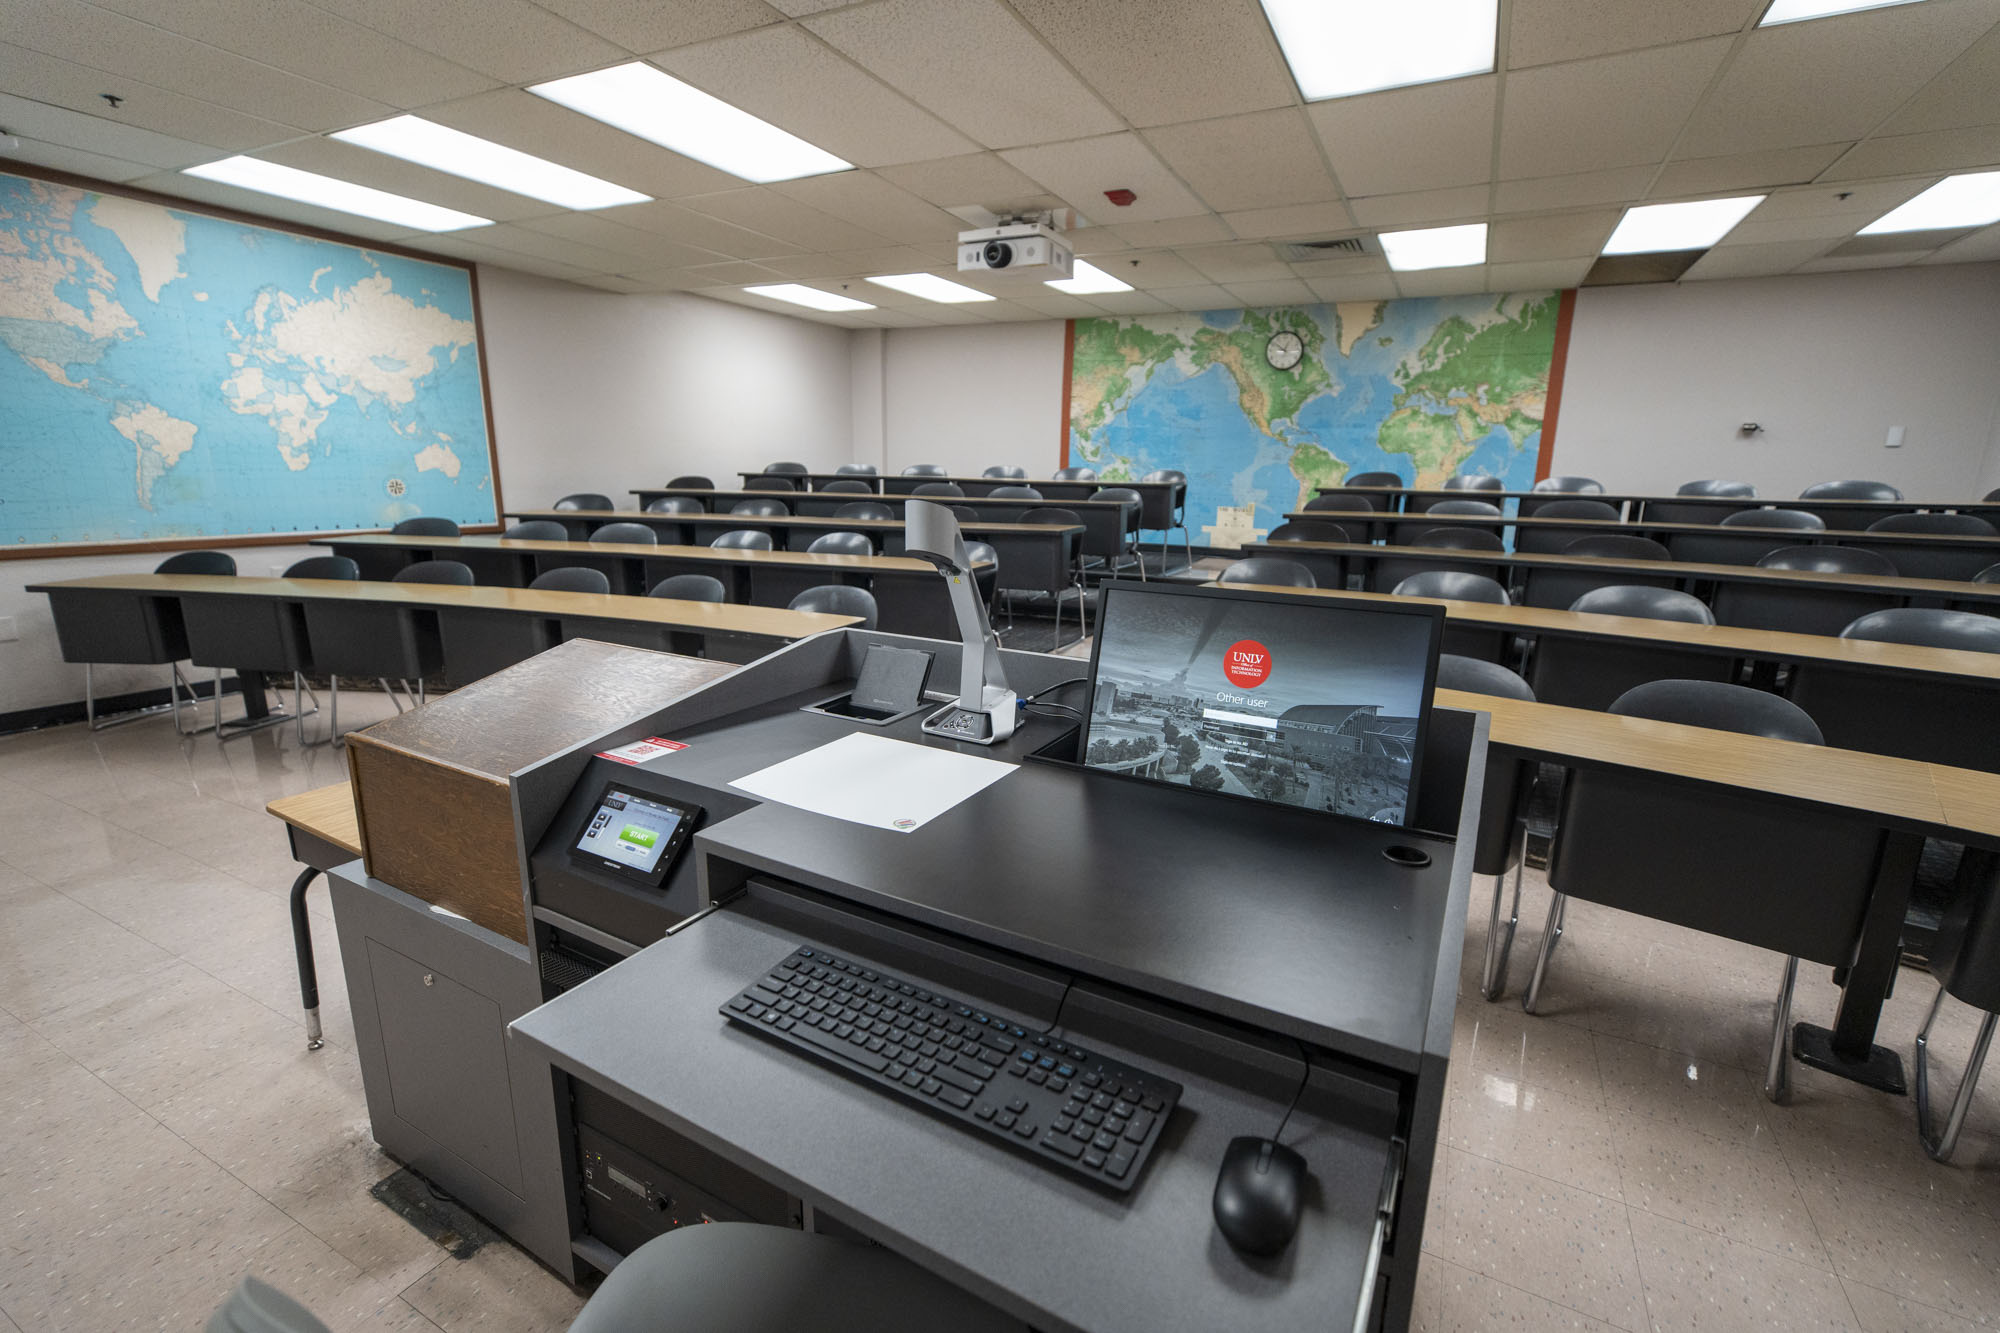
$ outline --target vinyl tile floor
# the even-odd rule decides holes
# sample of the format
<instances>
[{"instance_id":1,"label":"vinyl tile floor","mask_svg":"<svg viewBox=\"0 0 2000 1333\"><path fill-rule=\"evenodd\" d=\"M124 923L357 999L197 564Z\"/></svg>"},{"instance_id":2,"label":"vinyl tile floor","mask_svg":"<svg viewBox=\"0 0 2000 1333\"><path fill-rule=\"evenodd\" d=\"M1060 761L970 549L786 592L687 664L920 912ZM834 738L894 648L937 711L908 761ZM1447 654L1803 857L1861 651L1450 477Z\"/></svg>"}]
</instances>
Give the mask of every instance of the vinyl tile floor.
<instances>
[{"instance_id":1,"label":"vinyl tile floor","mask_svg":"<svg viewBox=\"0 0 2000 1333\"><path fill-rule=\"evenodd\" d=\"M233 740L179 739L163 717L91 735L81 725L0 738L0 1330L196 1329L242 1275L253 1272L301 1299L335 1330L562 1330L583 1297L504 1242L457 1260L368 1193L396 1168L370 1137L337 947L322 889L311 892L327 1046L306 1051L284 897L296 871L265 801L345 778L340 751L300 748L293 728ZM1531 871L1507 996L1489 1005L1476 992L1491 880L1474 879L1444 1125L1421 1252L1417 1329L1959 1330L2000 1326L2000 1072L1989 1071L1952 1166L1933 1164L1918 1148L1911 1104L1794 1065L1795 1099L1781 1108L1761 1098L1762 1052L1782 960L1778 956L1582 903L1572 905L1538 1018L1518 1006L1549 897ZM1904 969L1885 1012L1880 1039L1907 1055L1935 989L1926 974ZM1936 1040L1942 1077L1953 1085L1978 1016L1949 1000ZM1795 1014L1825 1023L1838 997L1823 969L1803 970ZM388 711L380 695L349 695L342 722L357 726Z\"/></svg>"}]
</instances>

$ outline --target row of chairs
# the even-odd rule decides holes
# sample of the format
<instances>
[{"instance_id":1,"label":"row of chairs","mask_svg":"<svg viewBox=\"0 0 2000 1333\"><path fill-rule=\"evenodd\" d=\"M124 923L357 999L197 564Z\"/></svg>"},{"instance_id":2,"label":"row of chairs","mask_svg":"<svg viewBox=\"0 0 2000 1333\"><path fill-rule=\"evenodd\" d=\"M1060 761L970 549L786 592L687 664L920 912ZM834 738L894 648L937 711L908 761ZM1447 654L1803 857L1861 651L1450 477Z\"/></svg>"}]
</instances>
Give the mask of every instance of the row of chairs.
<instances>
[{"instance_id":1,"label":"row of chairs","mask_svg":"<svg viewBox=\"0 0 2000 1333\"><path fill-rule=\"evenodd\" d=\"M1981 516L1955 513L1924 512L1887 515L1869 524L1864 531L1986 537L2000 536L2000 528ZM1773 508L1737 511L1721 520L1719 527L1774 528L1801 531L1824 531L1827 525L1820 516L1803 510ZM1584 499L1553 501L1536 509L1534 518L1617 522L1622 517L1617 509L1606 502ZM1524 527L1517 534L1516 549L1525 553L1555 553L1569 539L1559 530ZM1436 515L1460 515L1503 519L1503 511L1491 502L1469 499L1439 501L1424 512ZM1335 493L1316 497L1305 504L1307 511L1372 514L1374 508L1362 497Z\"/></svg>"},{"instance_id":2,"label":"row of chairs","mask_svg":"<svg viewBox=\"0 0 2000 1333\"><path fill-rule=\"evenodd\" d=\"M1889 483L1869 480L1839 480L1814 484L1801 491L1799 500L1846 500L1896 502L1904 500L1903 492ZM1678 496L1733 498L1756 498L1756 488L1750 483L1719 479L1704 479L1684 483L1675 491ZM1533 492L1583 495L1604 494L1606 487L1594 478L1571 475L1553 475L1535 482ZM1455 475L1442 483L1442 490L1499 491L1507 489L1506 480L1497 476ZM1379 471L1351 475L1343 484L1358 488L1407 489L1399 473ZM1984 502L2000 502L2000 488L1983 496ZM1546 507L1537 510L1537 515L1549 513Z\"/></svg>"}]
</instances>

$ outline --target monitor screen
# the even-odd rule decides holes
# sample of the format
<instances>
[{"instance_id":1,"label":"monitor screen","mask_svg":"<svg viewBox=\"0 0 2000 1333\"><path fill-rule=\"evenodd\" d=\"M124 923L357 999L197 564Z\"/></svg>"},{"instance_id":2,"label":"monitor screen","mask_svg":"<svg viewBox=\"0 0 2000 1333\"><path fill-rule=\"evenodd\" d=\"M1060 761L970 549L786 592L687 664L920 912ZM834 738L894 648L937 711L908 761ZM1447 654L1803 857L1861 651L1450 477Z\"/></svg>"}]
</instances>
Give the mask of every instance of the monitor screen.
<instances>
[{"instance_id":1,"label":"monitor screen","mask_svg":"<svg viewBox=\"0 0 2000 1333\"><path fill-rule=\"evenodd\" d=\"M679 841L677 835L688 816L686 810L612 787L606 790L574 850L597 858L649 878L659 869L662 856Z\"/></svg>"},{"instance_id":2,"label":"monitor screen","mask_svg":"<svg viewBox=\"0 0 2000 1333\"><path fill-rule=\"evenodd\" d=\"M1407 823L1417 780L1443 619L1441 608L1335 596L1119 583L1104 584L1083 740L1084 764L1145 779L1395 824Z\"/></svg>"}]
</instances>

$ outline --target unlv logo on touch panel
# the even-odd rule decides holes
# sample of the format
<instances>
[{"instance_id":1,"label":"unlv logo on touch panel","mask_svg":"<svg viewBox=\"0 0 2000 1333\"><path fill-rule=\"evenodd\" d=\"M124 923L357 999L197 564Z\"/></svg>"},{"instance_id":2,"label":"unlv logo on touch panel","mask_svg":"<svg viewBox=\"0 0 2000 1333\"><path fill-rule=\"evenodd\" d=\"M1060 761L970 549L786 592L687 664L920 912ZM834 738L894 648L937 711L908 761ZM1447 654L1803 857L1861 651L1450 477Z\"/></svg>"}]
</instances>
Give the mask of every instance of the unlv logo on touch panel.
<instances>
[{"instance_id":1,"label":"unlv logo on touch panel","mask_svg":"<svg viewBox=\"0 0 2000 1333\"><path fill-rule=\"evenodd\" d=\"M1228 681L1241 688L1254 688L1262 684L1269 676L1272 665L1270 653L1264 644L1251 638L1234 642L1225 652L1223 671Z\"/></svg>"}]
</instances>

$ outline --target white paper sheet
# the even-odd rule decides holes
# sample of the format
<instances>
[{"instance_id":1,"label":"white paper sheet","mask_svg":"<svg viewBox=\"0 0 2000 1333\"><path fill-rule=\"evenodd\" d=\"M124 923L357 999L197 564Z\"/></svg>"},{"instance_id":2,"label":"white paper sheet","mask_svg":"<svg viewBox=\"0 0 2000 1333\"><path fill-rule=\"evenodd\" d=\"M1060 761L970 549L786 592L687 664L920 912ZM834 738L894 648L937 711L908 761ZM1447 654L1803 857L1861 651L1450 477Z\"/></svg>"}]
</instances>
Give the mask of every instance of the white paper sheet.
<instances>
[{"instance_id":1,"label":"white paper sheet","mask_svg":"<svg viewBox=\"0 0 2000 1333\"><path fill-rule=\"evenodd\" d=\"M911 832L1014 771L1011 764L863 733L856 733L735 780L731 785L756 796L857 823L898 832Z\"/></svg>"}]
</instances>

